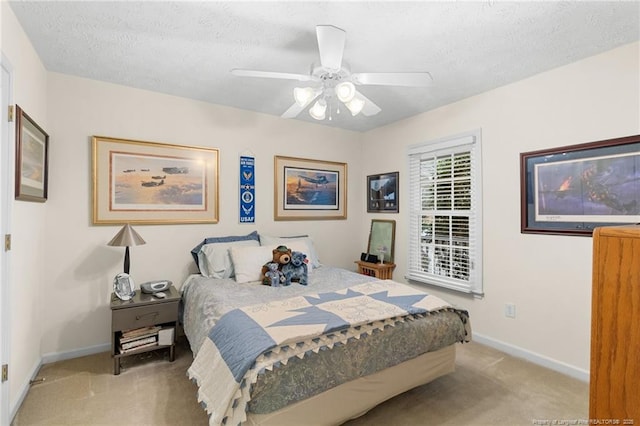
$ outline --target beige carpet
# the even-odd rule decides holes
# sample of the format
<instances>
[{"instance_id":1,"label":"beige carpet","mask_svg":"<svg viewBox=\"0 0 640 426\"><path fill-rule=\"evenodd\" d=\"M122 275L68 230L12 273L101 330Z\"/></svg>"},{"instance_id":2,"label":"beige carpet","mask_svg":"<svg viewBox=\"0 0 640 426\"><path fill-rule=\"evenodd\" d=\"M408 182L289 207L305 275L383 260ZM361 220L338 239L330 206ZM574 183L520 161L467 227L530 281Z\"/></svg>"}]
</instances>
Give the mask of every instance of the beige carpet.
<instances>
[{"instance_id":1,"label":"beige carpet","mask_svg":"<svg viewBox=\"0 0 640 426\"><path fill-rule=\"evenodd\" d=\"M375 408L362 417L348 422L349 426L373 425L531 425L539 421L565 420L576 421L588 418L588 384L537 366L476 343L458 345L457 366L456 372L398 396ZM186 378L186 371L193 357L188 347L183 341L176 350L176 362L168 363L166 351L159 351L124 359L120 376L112 376L112 364L109 353L105 353L44 365L38 377L45 378L44 382L33 385L14 419L13 426L32 425L207 425L207 417L196 399L196 387ZM301 420L300 425L312 424L310 421Z\"/></svg>"}]
</instances>

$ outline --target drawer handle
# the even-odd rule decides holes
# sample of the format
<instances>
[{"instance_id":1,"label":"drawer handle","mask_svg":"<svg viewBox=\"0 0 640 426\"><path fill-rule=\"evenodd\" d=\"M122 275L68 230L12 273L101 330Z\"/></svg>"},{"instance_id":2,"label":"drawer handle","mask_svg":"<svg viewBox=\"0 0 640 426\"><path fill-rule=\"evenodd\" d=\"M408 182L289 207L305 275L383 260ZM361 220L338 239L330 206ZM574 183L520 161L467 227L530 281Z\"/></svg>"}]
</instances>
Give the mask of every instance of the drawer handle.
<instances>
[{"instance_id":1,"label":"drawer handle","mask_svg":"<svg viewBox=\"0 0 640 426\"><path fill-rule=\"evenodd\" d=\"M159 312L155 311L157 312L152 312L140 315L136 315L136 320L140 320L145 317L148 316L153 316L155 317L159 315Z\"/></svg>"}]
</instances>

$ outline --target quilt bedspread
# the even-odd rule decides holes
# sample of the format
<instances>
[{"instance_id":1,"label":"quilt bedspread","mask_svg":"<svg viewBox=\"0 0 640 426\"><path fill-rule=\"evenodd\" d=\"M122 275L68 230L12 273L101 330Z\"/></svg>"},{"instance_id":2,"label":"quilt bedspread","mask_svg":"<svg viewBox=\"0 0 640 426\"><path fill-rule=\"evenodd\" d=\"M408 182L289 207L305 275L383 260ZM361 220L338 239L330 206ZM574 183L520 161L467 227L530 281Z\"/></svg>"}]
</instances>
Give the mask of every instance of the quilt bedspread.
<instances>
[{"instance_id":1,"label":"quilt bedspread","mask_svg":"<svg viewBox=\"0 0 640 426\"><path fill-rule=\"evenodd\" d=\"M210 415L210 424L237 425L246 419L246 407L251 398L250 391L259 374L286 364L292 359L304 357L369 335L375 331L407 322L419 317L442 311L452 311L459 315L464 326L468 328L467 312L455 310L443 300L410 287L390 280L376 280L344 289L296 296L231 310L220 317L204 340L188 373L191 378L196 380L200 388L198 397ZM470 335L470 330L465 330L466 334Z\"/></svg>"}]
</instances>

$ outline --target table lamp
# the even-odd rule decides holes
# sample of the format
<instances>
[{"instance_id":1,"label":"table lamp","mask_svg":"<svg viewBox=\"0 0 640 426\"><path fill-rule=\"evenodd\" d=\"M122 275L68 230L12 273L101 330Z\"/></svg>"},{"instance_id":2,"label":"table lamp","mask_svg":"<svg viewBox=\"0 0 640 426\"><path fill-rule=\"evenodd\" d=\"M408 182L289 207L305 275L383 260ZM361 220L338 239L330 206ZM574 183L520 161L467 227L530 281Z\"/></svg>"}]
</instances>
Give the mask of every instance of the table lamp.
<instances>
[{"instance_id":1,"label":"table lamp","mask_svg":"<svg viewBox=\"0 0 640 426\"><path fill-rule=\"evenodd\" d=\"M129 224L123 225L123 227L108 244L110 246L119 246L117 247L126 246L124 264L124 273L129 274L130 267L130 263L129 246L133 246L147 244L142 238Z\"/></svg>"}]
</instances>

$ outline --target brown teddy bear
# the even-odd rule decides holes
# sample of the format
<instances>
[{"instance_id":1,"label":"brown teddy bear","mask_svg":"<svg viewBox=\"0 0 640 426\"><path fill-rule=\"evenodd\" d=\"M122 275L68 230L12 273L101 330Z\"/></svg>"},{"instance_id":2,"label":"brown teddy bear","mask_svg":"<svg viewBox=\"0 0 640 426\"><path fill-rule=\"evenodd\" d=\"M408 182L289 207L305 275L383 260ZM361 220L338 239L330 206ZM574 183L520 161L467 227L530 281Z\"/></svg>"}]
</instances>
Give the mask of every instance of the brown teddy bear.
<instances>
[{"instance_id":1,"label":"brown teddy bear","mask_svg":"<svg viewBox=\"0 0 640 426\"><path fill-rule=\"evenodd\" d=\"M262 284L267 285L271 285L271 281L264 275L270 270L268 264L274 262L278 264L278 270L282 272L282 267L290 262L292 257L292 250L283 245L276 247L272 252L272 261L267 263L262 267L261 276L261 280Z\"/></svg>"}]
</instances>

